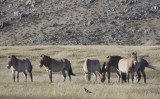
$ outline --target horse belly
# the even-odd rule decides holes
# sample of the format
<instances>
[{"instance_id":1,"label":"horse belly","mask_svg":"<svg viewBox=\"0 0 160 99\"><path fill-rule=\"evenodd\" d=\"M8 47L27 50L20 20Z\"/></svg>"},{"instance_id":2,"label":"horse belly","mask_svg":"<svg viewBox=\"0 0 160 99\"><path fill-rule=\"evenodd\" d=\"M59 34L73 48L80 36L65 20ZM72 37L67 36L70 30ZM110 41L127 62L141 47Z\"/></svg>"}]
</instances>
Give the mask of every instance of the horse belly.
<instances>
[{"instance_id":1,"label":"horse belly","mask_svg":"<svg viewBox=\"0 0 160 99\"><path fill-rule=\"evenodd\" d=\"M100 69L100 65L98 63L96 64L91 64L92 68L91 66L91 72L94 72L99 70Z\"/></svg>"},{"instance_id":2,"label":"horse belly","mask_svg":"<svg viewBox=\"0 0 160 99\"><path fill-rule=\"evenodd\" d=\"M18 67L17 67L16 71L21 72L25 71L27 69L28 65L29 64L18 63Z\"/></svg>"},{"instance_id":3,"label":"horse belly","mask_svg":"<svg viewBox=\"0 0 160 99\"><path fill-rule=\"evenodd\" d=\"M123 61L119 61L119 63L118 67L120 72L125 73L127 72L127 63Z\"/></svg>"},{"instance_id":4,"label":"horse belly","mask_svg":"<svg viewBox=\"0 0 160 99\"><path fill-rule=\"evenodd\" d=\"M61 71L66 67L64 66L52 66L52 70L53 72L57 72Z\"/></svg>"}]
</instances>

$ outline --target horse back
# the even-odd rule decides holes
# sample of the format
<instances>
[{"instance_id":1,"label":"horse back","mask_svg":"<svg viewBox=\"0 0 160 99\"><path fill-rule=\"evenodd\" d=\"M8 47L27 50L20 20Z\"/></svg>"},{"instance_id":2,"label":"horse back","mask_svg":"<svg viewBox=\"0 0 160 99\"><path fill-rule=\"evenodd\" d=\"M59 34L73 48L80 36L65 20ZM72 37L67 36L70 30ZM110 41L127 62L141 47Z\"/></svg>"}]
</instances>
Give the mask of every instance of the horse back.
<instances>
[{"instance_id":1,"label":"horse back","mask_svg":"<svg viewBox=\"0 0 160 99\"><path fill-rule=\"evenodd\" d=\"M110 56L109 66L110 65L111 66L115 66L113 67L118 68L118 64L120 59L122 59L122 57L120 56Z\"/></svg>"},{"instance_id":2,"label":"horse back","mask_svg":"<svg viewBox=\"0 0 160 99\"><path fill-rule=\"evenodd\" d=\"M128 60L129 59L120 59L118 64L118 68L121 72L126 73L128 70L128 65L129 67Z\"/></svg>"},{"instance_id":3,"label":"horse back","mask_svg":"<svg viewBox=\"0 0 160 99\"><path fill-rule=\"evenodd\" d=\"M51 71L57 72L63 70L65 67L65 59L52 59L50 65L46 68L53 70Z\"/></svg>"},{"instance_id":4,"label":"horse back","mask_svg":"<svg viewBox=\"0 0 160 99\"><path fill-rule=\"evenodd\" d=\"M98 59L87 59L84 64L83 69L84 67L85 72L95 72L96 70L100 70L100 63Z\"/></svg>"}]
</instances>

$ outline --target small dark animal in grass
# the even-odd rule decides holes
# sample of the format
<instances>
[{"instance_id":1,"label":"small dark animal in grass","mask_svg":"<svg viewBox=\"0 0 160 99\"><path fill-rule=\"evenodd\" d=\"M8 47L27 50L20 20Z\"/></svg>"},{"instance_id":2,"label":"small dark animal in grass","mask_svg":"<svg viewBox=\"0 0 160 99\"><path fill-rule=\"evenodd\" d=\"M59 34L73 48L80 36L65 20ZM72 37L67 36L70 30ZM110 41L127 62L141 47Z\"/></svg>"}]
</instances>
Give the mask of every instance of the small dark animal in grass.
<instances>
[{"instance_id":1,"label":"small dark animal in grass","mask_svg":"<svg viewBox=\"0 0 160 99\"><path fill-rule=\"evenodd\" d=\"M143 75L144 79L144 83L146 83L146 76L145 71L145 67L150 68L154 70L156 70L153 66L149 65L149 64L145 59L138 57L138 63L140 64L140 68L137 72L138 78L138 82L140 82L141 76L141 72Z\"/></svg>"},{"instance_id":2,"label":"small dark animal in grass","mask_svg":"<svg viewBox=\"0 0 160 99\"><path fill-rule=\"evenodd\" d=\"M108 83L110 83L110 76L111 68L113 67L117 70L115 71L117 74L119 78L120 76L118 69L118 63L121 58L122 60L122 57L120 56L109 56L107 57L106 57L105 61L102 67L102 72L101 70L100 78L101 82L104 82L106 78L105 77L106 71L108 74ZM119 81L120 81L120 80L119 79Z\"/></svg>"},{"instance_id":3,"label":"small dark animal in grass","mask_svg":"<svg viewBox=\"0 0 160 99\"><path fill-rule=\"evenodd\" d=\"M87 93L93 93L90 91L85 88L84 87L84 91Z\"/></svg>"},{"instance_id":4,"label":"small dark animal in grass","mask_svg":"<svg viewBox=\"0 0 160 99\"><path fill-rule=\"evenodd\" d=\"M68 73L69 79L71 82L71 75L74 76L76 75L72 72L71 64L69 60L64 58L62 59L56 59L50 58L50 57L45 55L41 55L40 58L40 62L39 66L42 67L44 65L47 69L49 73L50 82L52 82L52 72L57 72L62 71L62 73L64 78L64 82L66 79L65 69Z\"/></svg>"},{"instance_id":5,"label":"small dark animal in grass","mask_svg":"<svg viewBox=\"0 0 160 99\"><path fill-rule=\"evenodd\" d=\"M28 60L30 59L25 59L21 60L16 58L16 56L12 55L10 56L8 56L7 64L7 68L10 69L11 67L12 70L14 83L15 81L15 72L17 72L17 82L19 82L19 72L23 72L25 77L25 83L27 80L27 76L26 69L29 73L31 78L31 81L33 81L32 78L32 66L30 61Z\"/></svg>"}]
</instances>

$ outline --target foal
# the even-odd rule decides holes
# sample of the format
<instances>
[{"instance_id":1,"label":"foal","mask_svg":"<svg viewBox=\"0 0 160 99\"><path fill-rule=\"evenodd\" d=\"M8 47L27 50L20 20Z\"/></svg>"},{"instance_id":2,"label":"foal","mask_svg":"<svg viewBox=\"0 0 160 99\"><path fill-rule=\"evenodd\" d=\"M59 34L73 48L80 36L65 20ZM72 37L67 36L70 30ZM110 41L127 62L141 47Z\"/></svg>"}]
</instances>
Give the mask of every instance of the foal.
<instances>
[{"instance_id":1,"label":"foal","mask_svg":"<svg viewBox=\"0 0 160 99\"><path fill-rule=\"evenodd\" d=\"M27 76L26 69L29 73L31 78L31 83L33 81L32 78L32 67L31 63L28 58L21 60L16 58L16 56L12 55L10 56L8 56L7 64L7 68L10 69L11 68L12 69L13 79L15 83L15 72L17 72L17 82L19 82L19 72L23 72L25 77L25 81L24 79L25 83L27 80Z\"/></svg>"},{"instance_id":2,"label":"foal","mask_svg":"<svg viewBox=\"0 0 160 99\"><path fill-rule=\"evenodd\" d=\"M141 76L141 72L143 74L144 82L145 84L146 82L146 76L145 71L145 67L150 68L154 70L157 70L152 66L148 64L150 63L146 62L148 61L142 58L138 57L138 61L140 65L140 69L137 71L138 77L138 82L140 82Z\"/></svg>"}]
</instances>

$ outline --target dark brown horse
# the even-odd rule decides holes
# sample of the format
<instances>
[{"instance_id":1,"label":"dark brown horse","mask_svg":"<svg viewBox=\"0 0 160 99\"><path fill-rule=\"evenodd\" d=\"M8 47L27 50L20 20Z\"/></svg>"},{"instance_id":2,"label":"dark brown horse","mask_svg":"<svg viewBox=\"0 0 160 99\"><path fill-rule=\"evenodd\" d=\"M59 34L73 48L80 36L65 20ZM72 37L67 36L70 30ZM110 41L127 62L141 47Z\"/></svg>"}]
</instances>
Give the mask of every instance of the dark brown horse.
<instances>
[{"instance_id":1,"label":"dark brown horse","mask_svg":"<svg viewBox=\"0 0 160 99\"><path fill-rule=\"evenodd\" d=\"M149 65L149 64L145 59L138 57L138 61L140 65L140 68L137 72L138 78L138 82L140 82L141 76L141 72L144 78L144 83L146 83L146 76L145 71L145 67L150 68L154 70L156 70L153 66Z\"/></svg>"},{"instance_id":2,"label":"dark brown horse","mask_svg":"<svg viewBox=\"0 0 160 99\"><path fill-rule=\"evenodd\" d=\"M48 56L44 55L41 55L40 58L40 62L39 66L42 67L44 65L48 70L49 74L50 82L52 82L52 72L57 72L62 71L62 73L64 77L64 82L66 78L65 70L67 70L70 81L71 81L71 75L75 76L75 75L72 71L71 64L69 60L64 58L62 59L53 59Z\"/></svg>"},{"instance_id":3,"label":"dark brown horse","mask_svg":"<svg viewBox=\"0 0 160 99\"><path fill-rule=\"evenodd\" d=\"M25 77L25 82L27 79L27 75L26 71L27 69L29 73L31 78L31 81L33 81L32 78L32 66L30 61L28 60L30 59L25 59L21 60L16 58L16 56L12 55L10 56L8 56L7 64L7 68L10 69L11 67L12 70L14 83L15 81L15 72L17 72L17 82L19 82L19 72L23 72Z\"/></svg>"},{"instance_id":4,"label":"dark brown horse","mask_svg":"<svg viewBox=\"0 0 160 99\"><path fill-rule=\"evenodd\" d=\"M118 63L121 58L122 60L122 57L120 56L110 56L106 57L106 59L103 65L102 70L100 76L101 83L102 82L106 81L105 80L105 75L107 71L108 75L108 83L110 83L110 74L112 65L114 67L115 67L117 75L120 77L120 75L118 69Z\"/></svg>"}]
</instances>

